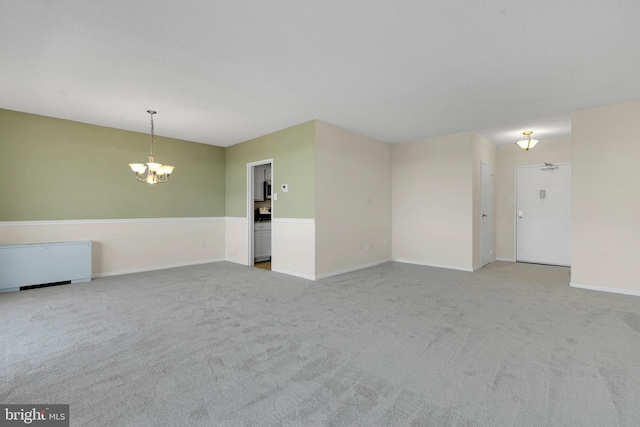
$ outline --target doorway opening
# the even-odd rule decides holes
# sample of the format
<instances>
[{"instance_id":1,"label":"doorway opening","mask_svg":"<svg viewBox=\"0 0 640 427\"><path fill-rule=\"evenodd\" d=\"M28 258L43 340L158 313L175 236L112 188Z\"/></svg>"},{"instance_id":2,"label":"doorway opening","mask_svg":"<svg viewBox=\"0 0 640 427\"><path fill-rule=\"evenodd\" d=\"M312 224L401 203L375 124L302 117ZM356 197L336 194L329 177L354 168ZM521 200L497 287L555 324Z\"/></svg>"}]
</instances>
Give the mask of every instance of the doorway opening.
<instances>
[{"instance_id":1,"label":"doorway opening","mask_svg":"<svg viewBox=\"0 0 640 427\"><path fill-rule=\"evenodd\" d=\"M254 263L254 267L267 270L271 270L271 262L270 260L268 261L256 262Z\"/></svg>"},{"instance_id":2,"label":"doorway opening","mask_svg":"<svg viewBox=\"0 0 640 427\"><path fill-rule=\"evenodd\" d=\"M273 210L271 187L273 171L273 159L268 159L247 164L247 196L248 242L248 265L267 270L271 270L272 254L272 232L271 221Z\"/></svg>"}]
</instances>

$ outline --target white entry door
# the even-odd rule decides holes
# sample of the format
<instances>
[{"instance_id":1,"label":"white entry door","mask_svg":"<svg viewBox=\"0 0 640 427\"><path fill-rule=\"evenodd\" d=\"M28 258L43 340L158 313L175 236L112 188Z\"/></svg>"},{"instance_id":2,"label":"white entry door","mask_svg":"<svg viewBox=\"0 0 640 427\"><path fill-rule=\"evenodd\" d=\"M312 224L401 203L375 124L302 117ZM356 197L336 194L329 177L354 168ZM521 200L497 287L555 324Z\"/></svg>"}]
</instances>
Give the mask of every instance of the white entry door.
<instances>
[{"instance_id":1,"label":"white entry door","mask_svg":"<svg viewBox=\"0 0 640 427\"><path fill-rule=\"evenodd\" d=\"M567 266L571 264L570 240L571 224L571 163L562 163L520 167L516 167L516 261L523 262Z\"/></svg>"},{"instance_id":2,"label":"white entry door","mask_svg":"<svg viewBox=\"0 0 640 427\"><path fill-rule=\"evenodd\" d=\"M492 224L493 220L492 215L492 170L490 165L482 163L481 182L481 252L481 263L483 266L493 261L492 240Z\"/></svg>"}]
</instances>

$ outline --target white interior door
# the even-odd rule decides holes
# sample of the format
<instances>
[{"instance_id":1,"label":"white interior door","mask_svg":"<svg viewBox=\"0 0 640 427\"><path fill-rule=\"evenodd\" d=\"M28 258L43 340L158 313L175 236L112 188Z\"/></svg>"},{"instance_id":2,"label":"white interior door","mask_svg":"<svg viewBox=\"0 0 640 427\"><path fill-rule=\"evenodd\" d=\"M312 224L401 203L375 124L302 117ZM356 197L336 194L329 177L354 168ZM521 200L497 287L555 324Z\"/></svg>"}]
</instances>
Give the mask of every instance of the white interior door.
<instances>
[{"instance_id":1,"label":"white interior door","mask_svg":"<svg viewBox=\"0 0 640 427\"><path fill-rule=\"evenodd\" d=\"M493 221L492 214L492 169L490 165L482 163L481 182L481 209L482 213L481 224L481 262L483 266L493 261L492 240L492 225Z\"/></svg>"},{"instance_id":2,"label":"white interior door","mask_svg":"<svg viewBox=\"0 0 640 427\"><path fill-rule=\"evenodd\" d=\"M516 167L516 261L523 262L567 266L571 265L570 246L571 214L571 163Z\"/></svg>"}]
</instances>

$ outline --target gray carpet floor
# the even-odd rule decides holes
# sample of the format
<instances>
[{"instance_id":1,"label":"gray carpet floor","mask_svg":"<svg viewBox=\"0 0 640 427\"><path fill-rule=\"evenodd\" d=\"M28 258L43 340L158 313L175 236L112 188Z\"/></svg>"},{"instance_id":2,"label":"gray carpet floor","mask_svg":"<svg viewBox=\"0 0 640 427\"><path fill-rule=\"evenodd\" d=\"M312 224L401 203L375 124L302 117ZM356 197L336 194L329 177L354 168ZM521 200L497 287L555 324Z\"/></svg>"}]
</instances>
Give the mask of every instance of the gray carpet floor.
<instances>
[{"instance_id":1,"label":"gray carpet floor","mask_svg":"<svg viewBox=\"0 0 640 427\"><path fill-rule=\"evenodd\" d=\"M0 403L70 403L72 426L561 426L640 426L640 298L569 288L569 268L497 262L473 273L395 263L391 263L314 282L259 269L225 262L97 279L92 282L0 294Z\"/></svg>"}]
</instances>

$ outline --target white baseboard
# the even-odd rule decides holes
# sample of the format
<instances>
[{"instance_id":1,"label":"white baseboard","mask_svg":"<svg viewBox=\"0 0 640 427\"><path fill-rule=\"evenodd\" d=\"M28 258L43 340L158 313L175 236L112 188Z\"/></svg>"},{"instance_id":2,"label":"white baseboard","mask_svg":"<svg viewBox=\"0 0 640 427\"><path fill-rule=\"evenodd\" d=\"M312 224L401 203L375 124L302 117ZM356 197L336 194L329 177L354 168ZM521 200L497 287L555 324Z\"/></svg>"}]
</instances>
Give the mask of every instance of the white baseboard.
<instances>
[{"instance_id":1,"label":"white baseboard","mask_svg":"<svg viewBox=\"0 0 640 427\"><path fill-rule=\"evenodd\" d=\"M515 262L517 261L513 258L502 258L498 257L500 258L496 258L496 261L502 261L511 262Z\"/></svg>"},{"instance_id":2,"label":"white baseboard","mask_svg":"<svg viewBox=\"0 0 640 427\"><path fill-rule=\"evenodd\" d=\"M471 268L468 268L456 266L441 265L437 264L433 264L421 262L399 258L393 258L393 261L401 263L406 263L410 264L426 266L440 268L455 270L471 272L475 271Z\"/></svg>"},{"instance_id":3,"label":"white baseboard","mask_svg":"<svg viewBox=\"0 0 640 427\"><path fill-rule=\"evenodd\" d=\"M590 290L596 291L613 293L627 295L636 296L640 296L640 291L621 289L612 288L599 286L589 285L574 282L570 282L569 286L571 287Z\"/></svg>"},{"instance_id":4,"label":"white baseboard","mask_svg":"<svg viewBox=\"0 0 640 427\"><path fill-rule=\"evenodd\" d=\"M249 264L245 262L237 261L239 260L226 259L222 259L219 261L224 261L233 263L238 265L247 266L252 266L252 264Z\"/></svg>"},{"instance_id":5,"label":"white baseboard","mask_svg":"<svg viewBox=\"0 0 640 427\"><path fill-rule=\"evenodd\" d=\"M314 281L315 279L314 275L309 275L301 273L283 270L275 269L271 268L273 269L271 271L297 277L305 279Z\"/></svg>"},{"instance_id":6,"label":"white baseboard","mask_svg":"<svg viewBox=\"0 0 640 427\"><path fill-rule=\"evenodd\" d=\"M225 259L221 258L215 259L209 259L200 261L180 263L148 267L133 269L116 271L112 272L106 272L102 273L92 274L93 279L97 278L113 276L136 273L152 271L172 268L188 266L204 264L225 261Z\"/></svg>"},{"instance_id":7,"label":"white baseboard","mask_svg":"<svg viewBox=\"0 0 640 427\"><path fill-rule=\"evenodd\" d=\"M483 265L475 266L473 269L474 272L481 269L486 266L494 262L500 260L496 258L493 258L491 261Z\"/></svg>"},{"instance_id":8,"label":"white baseboard","mask_svg":"<svg viewBox=\"0 0 640 427\"><path fill-rule=\"evenodd\" d=\"M382 264L391 261L391 259L385 259L374 262L344 269L339 270L324 274L315 276L315 279L318 280L330 277L347 273L367 268Z\"/></svg>"}]
</instances>

